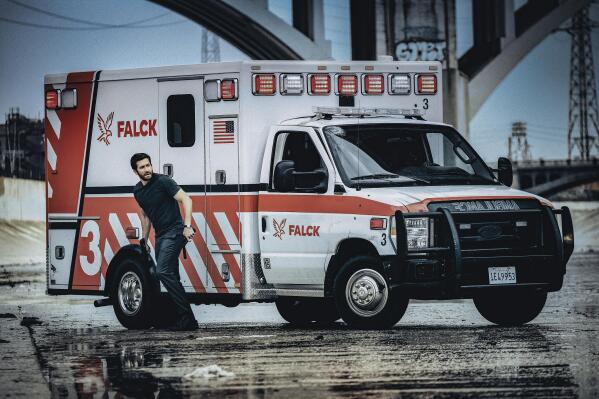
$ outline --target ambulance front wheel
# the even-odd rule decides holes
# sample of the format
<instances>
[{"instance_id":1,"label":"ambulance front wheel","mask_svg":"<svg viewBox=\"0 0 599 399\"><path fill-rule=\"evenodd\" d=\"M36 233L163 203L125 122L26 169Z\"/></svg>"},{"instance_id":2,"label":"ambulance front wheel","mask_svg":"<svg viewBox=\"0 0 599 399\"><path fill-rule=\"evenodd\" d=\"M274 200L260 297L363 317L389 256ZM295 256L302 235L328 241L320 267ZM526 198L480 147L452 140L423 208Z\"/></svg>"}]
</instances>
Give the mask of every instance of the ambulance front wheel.
<instances>
[{"instance_id":1,"label":"ambulance front wheel","mask_svg":"<svg viewBox=\"0 0 599 399\"><path fill-rule=\"evenodd\" d=\"M142 267L141 263L134 259L127 259L120 264L111 290L111 297L115 314L120 323L125 327L129 329L142 329L149 328L152 323L151 313L152 309L151 303L154 293L149 272Z\"/></svg>"},{"instance_id":2,"label":"ambulance front wheel","mask_svg":"<svg viewBox=\"0 0 599 399\"><path fill-rule=\"evenodd\" d=\"M342 319L351 327L366 329L374 329L391 328L398 322L405 313L409 300L398 291L390 289L383 274L381 264L376 258L369 256L358 256L349 259L341 269L335 279L334 286L334 292L336 304Z\"/></svg>"}]
</instances>

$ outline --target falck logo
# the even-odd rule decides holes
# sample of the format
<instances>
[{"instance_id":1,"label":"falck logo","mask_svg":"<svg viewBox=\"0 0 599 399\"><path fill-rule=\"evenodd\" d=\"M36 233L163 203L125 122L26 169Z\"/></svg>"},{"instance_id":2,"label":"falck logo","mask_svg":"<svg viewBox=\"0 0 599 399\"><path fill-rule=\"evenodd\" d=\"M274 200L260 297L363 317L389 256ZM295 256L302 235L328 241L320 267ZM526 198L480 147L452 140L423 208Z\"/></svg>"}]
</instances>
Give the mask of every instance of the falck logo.
<instances>
[{"instance_id":1,"label":"falck logo","mask_svg":"<svg viewBox=\"0 0 599 399\"><path fill-rule=\"evenodd\" d=\"M282 237L285 233L284 228L286 224L286 219L283 219L279 224L274 218L273 221L273 226L275 230L273 236L278 238L282 240L283 237Z\"/></svg>"},{"instance_id":2,"label":"falck logo","mask_svg":"<svg viewBox=\"0 0 599 399\"><path fill-rule=\"evenodd\" d=\"M106 145L110 144L109 138L112 136L112 131L110 130L112 125L113 120L114 112L111 112L107 117L105 121L102 117L98 112L97 119L97 124L101 133L97 140L101 142L103 141Z\"/></svg>"}]
</instances>

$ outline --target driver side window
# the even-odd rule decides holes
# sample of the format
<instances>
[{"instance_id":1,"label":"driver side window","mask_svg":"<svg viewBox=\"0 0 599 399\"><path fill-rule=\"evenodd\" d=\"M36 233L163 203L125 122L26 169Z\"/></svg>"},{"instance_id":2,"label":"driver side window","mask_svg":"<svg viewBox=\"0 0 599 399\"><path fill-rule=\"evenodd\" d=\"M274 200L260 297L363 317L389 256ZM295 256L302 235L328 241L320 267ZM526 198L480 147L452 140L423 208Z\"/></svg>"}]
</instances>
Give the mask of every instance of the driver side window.
<instances>
[{"instance_id":1,"label":"driver side window","mask_svg":"<svg viewBox=\"0 0 599 399\"><path fill-rule=\"evenodd\" d=\"M326 167L318 151L309 135L304 132L282 132L277 134L275 138L273 158L271 173L270 189L277 191L297 191L302 192L322 185L322 175L326 173ZM284 169L288 169L293 167L293 188L289 187L282 189L275 184L275 175Z\"/></svg>"}]
</instances>

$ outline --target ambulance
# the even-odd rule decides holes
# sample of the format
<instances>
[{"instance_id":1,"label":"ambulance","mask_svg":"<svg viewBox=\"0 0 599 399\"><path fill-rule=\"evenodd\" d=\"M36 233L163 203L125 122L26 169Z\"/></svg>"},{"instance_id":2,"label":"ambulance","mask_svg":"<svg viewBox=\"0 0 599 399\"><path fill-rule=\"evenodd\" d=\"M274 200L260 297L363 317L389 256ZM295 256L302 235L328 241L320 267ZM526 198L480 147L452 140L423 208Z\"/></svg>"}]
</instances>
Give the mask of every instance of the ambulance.
<instances>
[{"instance_id":1,"label":"ambulance","mask_svg":"<svg viewBox=\"0 0 599 399\"><path fill-rule=\"evenodd\" d=\"M47 209L47 294L99 296L95 306L111 305L123 327L139 329L158 326L173 313L163 287L155 278L154 237L150 235L150 254L142 250L140 211L131 191L138 180L128 164L132 153L149 153L155 172L171 176L193 200L192 224L197 233L179 257L180 279L193 304L221 304L231 307L247 302L274 302L283 320L298 325L328 324L341 319L352 328L391 328L402 318L410 299L446 300L471 298L484 319L500 325L521 325L534 319L543 309L548 293L560 290L574 243L572 220L568 208L557 209L544 198L511 188L512 168L509 159L500 158L496 170L488 166L454 127L443 123L442 68L438 62L402 62L382 61L251 61L122 70L67 73L44 76Z\"/></svg>"}]
</instances>

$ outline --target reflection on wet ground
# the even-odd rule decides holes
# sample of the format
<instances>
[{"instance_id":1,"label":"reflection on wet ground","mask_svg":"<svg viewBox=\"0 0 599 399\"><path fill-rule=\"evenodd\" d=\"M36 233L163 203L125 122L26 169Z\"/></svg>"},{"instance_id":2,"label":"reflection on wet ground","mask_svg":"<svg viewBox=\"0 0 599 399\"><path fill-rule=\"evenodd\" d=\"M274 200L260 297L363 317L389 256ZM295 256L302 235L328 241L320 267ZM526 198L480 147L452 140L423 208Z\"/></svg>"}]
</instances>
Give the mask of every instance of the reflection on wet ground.
<instances>
[{"instance_id":1,"label":"reflection on wet ground","mask_svg":"<svg viewBox=\"0 0 599 399\"><path fill-rule=\"evenodd\" d=\"M112 392L138 397L194 393L207 397L278 398L308 395L314 397L394 396L398 393L427 397L432 391L471 397L491 396L524 397L543 396L576 397L576 385L570 366L559 361L552 354L563 351L562 344L552 339L559 331L533 325L518 329L499 328L490 326L470 327L428 326L424 328L412 326L399 327L391 331L350 331L340 324L325 330L295 329L278 326L218 326L206 328L197 333L174 335L170 332L105 332L99 329L59 330L52 340L39 347L51 365L48 373L52 393L58 396L98 396ZM235 374L233 378L188 380L181 377L197 367L212 364Z\"/></svg>"},{"instance_id":2,"label":"reflection on wet ground","mask_svg":"<svg viewBox=\"0 0 599 399\"><path fill-rule=\"evenodd\" d=\"M88 302L58 297L53 308L33 300L29 314L39 317L43 324L30 323L28 328L35 344L41 370L52 396L89 398L122 397L292 398L297 397L324 398L459 397L598 397L596 369L599 364L599 255L578 255L571 266L563 291L551 295L545 310L534 323L520 328L503 328L490 325L477 315L470 301L439 303L413 302L405 318L393 329L386 331L352 331L340 322L325 329L297 329L282 323L270 305L246 305L231 311L221 307L199 307L196 313L202 324L200 331L176 333L162 330L128 331L121 328L113 318L111 309L93 310ZM197 368L212 366L213 374L197 372ZM7 307L0 306L0 313L8 311Z\"/></svg>"}]
</instances>

